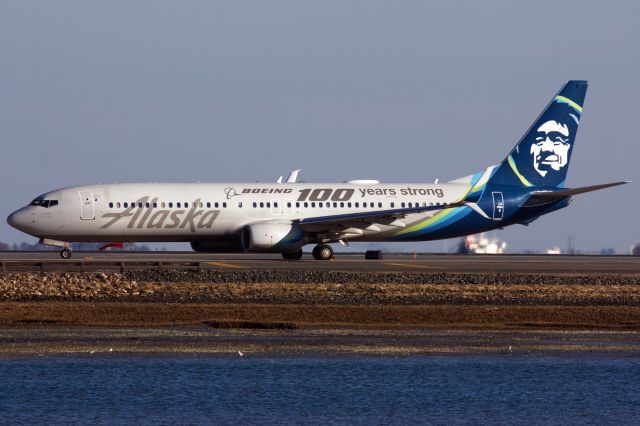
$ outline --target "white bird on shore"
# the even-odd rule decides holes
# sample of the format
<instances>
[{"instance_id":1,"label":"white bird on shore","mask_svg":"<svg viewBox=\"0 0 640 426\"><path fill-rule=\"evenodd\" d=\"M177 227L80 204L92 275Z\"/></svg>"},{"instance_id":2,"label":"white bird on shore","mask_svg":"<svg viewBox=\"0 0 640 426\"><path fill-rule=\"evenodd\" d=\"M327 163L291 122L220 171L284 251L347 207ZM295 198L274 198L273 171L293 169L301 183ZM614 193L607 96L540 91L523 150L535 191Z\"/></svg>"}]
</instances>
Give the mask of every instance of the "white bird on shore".
<instances>
[{"instance_id":1,"label":"white bird on shore","mask_svg":"<svg viewBox=\"0 0 640 426\"><path fill-rule=\"evenodd\" d=\"M245 355L240 351L238 351L239 356L242 357Z\"/></svg>"}]
</instances>

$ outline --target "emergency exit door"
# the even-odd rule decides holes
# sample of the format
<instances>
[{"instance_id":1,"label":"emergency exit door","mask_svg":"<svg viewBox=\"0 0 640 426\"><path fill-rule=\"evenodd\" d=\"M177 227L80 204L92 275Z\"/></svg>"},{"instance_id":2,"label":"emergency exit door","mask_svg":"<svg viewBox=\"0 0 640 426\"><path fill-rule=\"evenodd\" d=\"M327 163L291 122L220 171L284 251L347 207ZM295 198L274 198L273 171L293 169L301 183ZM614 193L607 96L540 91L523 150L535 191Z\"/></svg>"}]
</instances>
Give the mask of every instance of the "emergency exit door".
<instances>
[{"instance_id":1,"label":"emergency exit door","mask_svg":"<svg viewBox=\"0 0 640 426\"><path fill-rule=\"evenodd\" d=\"M93 193L90 191L79 191L80 205L80 218L83 220L95 220L95 209Z\"/></svg>"}]
</instances>

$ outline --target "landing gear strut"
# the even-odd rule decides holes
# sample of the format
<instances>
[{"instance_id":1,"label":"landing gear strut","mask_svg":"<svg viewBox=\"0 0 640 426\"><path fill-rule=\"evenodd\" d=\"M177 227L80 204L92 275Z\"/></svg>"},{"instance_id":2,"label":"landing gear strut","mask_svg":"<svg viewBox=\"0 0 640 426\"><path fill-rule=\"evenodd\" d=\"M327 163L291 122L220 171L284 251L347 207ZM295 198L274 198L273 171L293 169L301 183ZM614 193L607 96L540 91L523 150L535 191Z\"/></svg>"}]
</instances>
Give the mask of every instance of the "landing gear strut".
<instances>
[{"instance_id":1,"label":"landing gear strut","mask_svg":"<svg viewBox=\"0 0 640 426\"><path fill-rule=\"evenodd\" d=\"M282 256L284 259L291 260L298 260L302 258L303 253L302 249L297 250L299 251L291 252L282 252Z\"/></svg>"},{"instance_id":2,"label":"landing gear strut","mask_svg":"<svg viewBox=\"0 0 640 426\"><path fill-rule=\"evenodd\" d=\"M70 248L66 247L60 252L60 254L61 258L66 259L67 259L71 258L72 254L72 250Z\"/></svg>"},{"instance_id":3,"label":"landing gear strut","mask_svg":"<svg viewBox=\"0 0 640 426\"><path fill-rule=\"evenodd\" d=\"M315 247L312 252L314 259L319 260L329 260L333 258L334 253L332 247L328 245L324 244L320 244Z\"/></svg>"}]
</instances>

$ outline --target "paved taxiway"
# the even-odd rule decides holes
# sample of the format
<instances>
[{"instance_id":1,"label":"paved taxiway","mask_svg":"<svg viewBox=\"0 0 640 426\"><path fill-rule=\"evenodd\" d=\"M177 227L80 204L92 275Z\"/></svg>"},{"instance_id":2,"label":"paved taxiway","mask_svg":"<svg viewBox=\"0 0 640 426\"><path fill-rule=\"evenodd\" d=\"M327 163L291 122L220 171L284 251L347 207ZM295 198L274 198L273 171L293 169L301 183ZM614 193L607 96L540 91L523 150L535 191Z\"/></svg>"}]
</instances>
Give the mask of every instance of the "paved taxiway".
<instances>
[{"instance_id":1,"label":"paved taxiway","mask_svg":"<svg viewBox=\"0 0 640 426\"><path fill-rule=\"evenodd\" d=\"M278 254L208 254L188 252L74 252L73 259L61 260L57 252L0 252L0 272L25 271L111 271L126 270L188 268L236 270L303 270L359 272L429 272L510 273L640 273L640 257L629 256L499 255L396 255L386 254L382 260L365 260L363 254L336 254L336 259L329 261L315 261L307 253L301 261L282 260Z\"/></svg>"}]
</instances>

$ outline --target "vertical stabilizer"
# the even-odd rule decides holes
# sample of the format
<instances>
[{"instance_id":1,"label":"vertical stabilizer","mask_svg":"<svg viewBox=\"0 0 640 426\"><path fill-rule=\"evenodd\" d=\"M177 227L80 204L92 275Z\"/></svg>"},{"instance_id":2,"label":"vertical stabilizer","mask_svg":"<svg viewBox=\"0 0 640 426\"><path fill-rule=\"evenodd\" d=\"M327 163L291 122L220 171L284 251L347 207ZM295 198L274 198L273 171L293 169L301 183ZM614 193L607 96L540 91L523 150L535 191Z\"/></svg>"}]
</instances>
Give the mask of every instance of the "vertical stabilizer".
<instances>
[{"instance_id":1,"label":"vertical stabilizer","mask_svg":"<svg viewBox=\"0 0 640 426\"><path fill-rule=\"evenodd\" d=\"M497 171L490 179L490 183L531 187L543 186L548 187L563 187L568 169L583 108L587 87L587 81L572 80L567 82L551 101L504 161L500 165Z\"/></svg>"}]
</instances>

